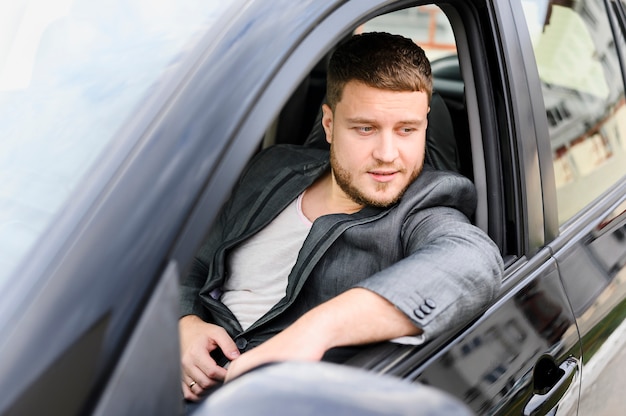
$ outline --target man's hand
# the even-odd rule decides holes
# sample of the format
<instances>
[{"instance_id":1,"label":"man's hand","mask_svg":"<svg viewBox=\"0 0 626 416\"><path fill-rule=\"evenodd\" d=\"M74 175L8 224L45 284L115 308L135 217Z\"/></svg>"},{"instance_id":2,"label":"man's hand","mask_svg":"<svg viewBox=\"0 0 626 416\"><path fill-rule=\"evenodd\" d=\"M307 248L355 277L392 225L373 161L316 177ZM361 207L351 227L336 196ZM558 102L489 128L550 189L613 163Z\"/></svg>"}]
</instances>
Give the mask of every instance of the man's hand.
<instances>
[{"instance_id":1,"label":"man's hand","mask_svg":"<svg viewBox=\"0 0 626 416\"><path fill-rule=\"evenodd\" d=\"M182 372L182 388L185 399L194 401L198 400L206 389L222 383L226 375L226 369L218 365L211 356L210 352L218 348L222 350L223 354L230 360L237 358L240 354L234 342L223 328L206 322L194 315L189 315L180 319L179 324Z\"/></svg>"},{"instance_id":2,"label":"man's hand","mask_svg":"<svg viewBox=\"0 0 626 416\"><path fill-rule=\"evenodd\" d=\"M240 375L261 365L271 363L291 360L300 361L319 361L325 352L326 348L323 343L314 341L314 336L316 332L315 328L304 325L294 324L257 347L241 355L238 359L231 362L229 366L225 380L227 382Z\"/></svg>"},{"instance_id":3,"label":"man's hand","mask_svg":"<svg viewBox=\"0 0 626 416\"><path fill-rule=\"evenodd\" d=\"M366 289L356 288L347 291L309 311L280 333L259 346L243 354L235 361L230 363L225 381L229 381L245 372L263 364L288 360L307 361L319 361L327 350L336 347L352 345L359 345L388 340L403 336L413 336L423 332L411 322L408 317L379 295Z\"/></svg>"}]
</instances>

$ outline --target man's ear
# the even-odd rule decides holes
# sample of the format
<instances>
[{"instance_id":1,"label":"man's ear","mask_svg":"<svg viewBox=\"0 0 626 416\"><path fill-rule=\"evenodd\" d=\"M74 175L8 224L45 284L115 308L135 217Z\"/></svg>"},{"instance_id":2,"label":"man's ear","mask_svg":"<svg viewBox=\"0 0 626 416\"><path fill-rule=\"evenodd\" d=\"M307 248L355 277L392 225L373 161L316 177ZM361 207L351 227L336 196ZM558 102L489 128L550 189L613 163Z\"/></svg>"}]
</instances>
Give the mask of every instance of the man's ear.
<instances>
[{"instance_id":1,"label":"man's ear","mask_svg":"<svg viewBox=\"0 0 626 416\"><path fill-rule=\"evenodd\" d=\"M332 141L333 113L331 108L327 104L323 104L322 107L323 114L322 117L322 125L324 129L326 136L326 141L331 144Z\"/></svg>"}]
</instances>

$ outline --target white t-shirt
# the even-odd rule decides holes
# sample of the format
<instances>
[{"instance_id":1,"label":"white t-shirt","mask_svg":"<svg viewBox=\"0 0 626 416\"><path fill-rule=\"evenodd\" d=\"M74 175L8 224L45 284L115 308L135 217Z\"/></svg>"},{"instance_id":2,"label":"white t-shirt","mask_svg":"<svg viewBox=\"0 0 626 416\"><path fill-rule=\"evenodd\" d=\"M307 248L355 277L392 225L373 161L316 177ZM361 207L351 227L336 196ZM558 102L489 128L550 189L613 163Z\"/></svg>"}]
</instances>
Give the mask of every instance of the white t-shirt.
<instances>
[{"instance_id":1,"label":"white t-shirt","mask_svg":"<svg viewBox=\"0 0 626 416\"><path fill-rule=\"evenodd\" d=\"M304 215L301 208L303 193L269 224L259 232L232 250L227 259L228 276L222 289L221 301L232 311L244 330L251 325L266 313L285 296L289 275L296 262L298 254L307 236L312 224Z\"/></svg>"}]
</instances>

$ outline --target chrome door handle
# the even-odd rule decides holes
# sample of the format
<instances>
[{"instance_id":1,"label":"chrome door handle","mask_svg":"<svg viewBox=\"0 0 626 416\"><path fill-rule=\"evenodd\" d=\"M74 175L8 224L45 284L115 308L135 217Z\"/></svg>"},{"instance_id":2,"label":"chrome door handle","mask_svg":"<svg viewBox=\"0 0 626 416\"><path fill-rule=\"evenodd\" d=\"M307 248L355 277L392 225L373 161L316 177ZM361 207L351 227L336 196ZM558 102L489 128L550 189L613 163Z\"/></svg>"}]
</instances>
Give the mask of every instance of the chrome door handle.
<instances>
[{"instance_id":1,"label":"chrome door handle","mask_svg":"<svg viewBox=\"0 0 626 416\"><path fill-rule=\"evenodd\" d=\"M533 371L534 393L524 409L524 416L546 415L557 406L560 400L570 388L579 370L579 364L576 358L570 357L565 360L557 367L556 363L552 357L548 355L543 355L537 362Z\"/></svg>"}]
</instances>

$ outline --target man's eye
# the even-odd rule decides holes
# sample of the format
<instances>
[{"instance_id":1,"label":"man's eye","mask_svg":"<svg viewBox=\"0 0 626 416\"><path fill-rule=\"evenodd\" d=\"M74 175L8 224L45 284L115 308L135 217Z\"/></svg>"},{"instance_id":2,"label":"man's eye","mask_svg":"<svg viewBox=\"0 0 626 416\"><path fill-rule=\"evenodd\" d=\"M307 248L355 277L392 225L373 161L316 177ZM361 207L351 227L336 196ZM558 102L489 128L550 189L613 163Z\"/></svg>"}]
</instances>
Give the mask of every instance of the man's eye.
<instances>
[{"instance_id":1,"label":"man's eye","mask_svg":"<svg viewBox=\"0 0 626 416\"><path fill-rule=\"evenodd\" d=\"M358 126L360 127L356 127L356 129L359 133L366 134L373 132L373 127L369 126Z\"/></svg>"},{"instance_id":2,"label":"man's eye","mask_svg":"<svg viewBox=\"0 0 626 416\"><path fill-rule=\"evenodd\" d=\"M402 135L408 135L412 133L417 129L409 127L404 127L399 130L399 133Z\"/></svg>"}]
</instances>

